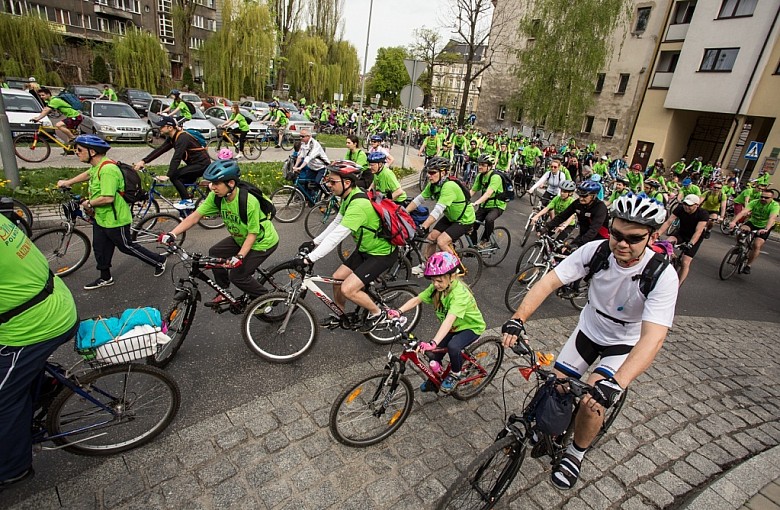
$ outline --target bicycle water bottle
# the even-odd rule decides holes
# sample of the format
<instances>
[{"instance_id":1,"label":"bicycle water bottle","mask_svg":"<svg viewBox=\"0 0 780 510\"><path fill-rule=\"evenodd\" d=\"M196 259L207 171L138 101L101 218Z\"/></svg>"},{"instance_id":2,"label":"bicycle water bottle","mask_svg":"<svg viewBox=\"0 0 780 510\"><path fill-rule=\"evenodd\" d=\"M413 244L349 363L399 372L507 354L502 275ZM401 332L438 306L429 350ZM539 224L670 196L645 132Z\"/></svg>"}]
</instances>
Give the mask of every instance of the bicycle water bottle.
<instances>
[{"instance_id":1,"label":"bicycle water bottle","mask_svg":"<svg viewBox=\"0 0 780 510\"><path fill-rule=\"evenodd\" d=\"M431 369L437 376L441 376L443 370L441 365L438 361L434 360L429 361L429 365Z\"/></svg>"}]
</instances>

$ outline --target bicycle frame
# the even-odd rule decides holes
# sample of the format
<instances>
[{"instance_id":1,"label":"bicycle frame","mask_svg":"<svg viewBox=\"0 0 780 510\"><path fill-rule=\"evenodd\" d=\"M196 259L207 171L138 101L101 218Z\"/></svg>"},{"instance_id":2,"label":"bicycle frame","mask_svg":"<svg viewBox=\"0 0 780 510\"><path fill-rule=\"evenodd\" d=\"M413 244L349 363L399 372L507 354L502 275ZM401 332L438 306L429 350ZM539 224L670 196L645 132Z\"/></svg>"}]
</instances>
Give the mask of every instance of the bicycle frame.
<instances>
[{"instance_id":1,"label":"bicycle frame","mask_svg":"<svg viewBox=\"0 0 780 510\"><path fill-rule=\"evenodd\" d=\"M50 127L48 126L39 125L37 130L34 134L35 141L37 142L39 135L44 135L51 140L57 145L64 149L69 149L70 146L61 141L56 135L57 128L53 126Z\"/></svg>"},{"instance_id":2,"label":"bicycle frame","mask_svg":"<svg viewBox=\"0 0 780 510\"><path fill-rule=\"evenodd\" d=\"M186 278L181 278L175 288L177 292L190 292L190 289L184 287L184 283L189 283L194 291L196 300L200 300L200 292L198 288L197 280L201 280L218 293L227 299L229 305L222 311L242 308L246 303L240 298L235 297L229 290L221 287L202 270L205 269L211 269L219 266L218 259L207 257L208 261L201 266L201 262L204 257L197 253L190 255L179 247L171 251L178 255L182 261L191 260L191 265L189 273ZM220 309L214 308L215 312L220 313Z\"/></svg>"},{"instance_id":3,"label":"bicycle frame","mask_svg":"<svg viewBox=\"0 0 780 510\"><path fill-rule=\"evenodd\" d=\"M158 180L159 176L151 172L146 172L152 177L152 182L147 194L147 199L139 203L141 208L135 215L136 218L143 218L148 214L154 199L159 198L173 208L175 203L163 195L157 188L161 187L165 188L174 186L168 181ZM207 195L200 184L196 182L197 183L183 184L189 193L194 196L199 195L201 199L205 199ZM179 213L182 218L186 217L191 211L185 210L179 210Z\"/></svg>"}]
</instances>

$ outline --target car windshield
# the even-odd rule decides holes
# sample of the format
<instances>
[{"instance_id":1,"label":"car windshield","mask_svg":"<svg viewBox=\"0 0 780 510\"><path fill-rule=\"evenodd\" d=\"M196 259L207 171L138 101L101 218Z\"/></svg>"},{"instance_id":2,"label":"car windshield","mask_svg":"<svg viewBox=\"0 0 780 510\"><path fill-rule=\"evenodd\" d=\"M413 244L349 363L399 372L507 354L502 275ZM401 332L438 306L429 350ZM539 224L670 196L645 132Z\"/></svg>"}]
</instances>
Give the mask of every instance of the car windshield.
<instances>
[{"instance_id":1,"label":"car windshield","mask_svg":"<svg viewBox=\"0 0 780 510\"><path fill-rule=\"evenodd\" d=\"M201 102L201 98L198 95L194 94L190 94L184 93L186 94L181 94L181 99L192 102L199 103Z\"/></svg>"},{"instance_id":2,"label":"car windshield","mask_svg":"<svg viewBox=\"0 0 780 510\"><path fill-rule=\"evenodd\" d=\"M293 121L298 121L309 122L309 121L306 117L301 114L297 113L291 113L290 120Z\"/></svg>"},{"instance_id":3,"label":"car windshield","mask_svg":"<svg viewBox=\"0 0 780 510\"><path fill-rule=\"evenodd\" d=\"M152 96L150 93L142 91L128 91L128 97L132 99L146 100L150 101L152 100Z\"/></svg>"},{"instance_id":4,"label":"car windshield","mask_svg":"<svg viewBox=\"0 0 780 510\"><path fill-rule=\"evenodd\" d=\"M129 118L137 119L140 118L136 112L128 105L123 103L99 103L93 105L93 117L100 117Z\"/></svg>"},{"instance_id":5,"label":"car windshield","mask_svg":"<svg viewBox=\"0 0 780 510\"><path fill-rule=\"evenodd\" d=\"M74 90L75 94L82 97L87 96L91 96L98 97L102 94L101 91L96 88L90 87L75 87Z\"/></svg>"},{"instance_id":6,"label":"car windshield","mask_svg":"<svg viewBox=\"0 0 780 510\"><path fill-rule=\"evenodd\" d=\"M200 109L196 108L195 107L195 111L191 113L192 119L206 119L205 115L204 114Z\"/></svg>"},{"instance_id":7,"label":"car windshield","mask_svg":"<svg viewBox=\"0 0 780 510\"><path fill-rule=\"evenodd\" d=\"M3 98L6 110L12 112L32 112L37 113L41 111L41 106L31 95L3 94Z\"/></svg>"}]
</instances>

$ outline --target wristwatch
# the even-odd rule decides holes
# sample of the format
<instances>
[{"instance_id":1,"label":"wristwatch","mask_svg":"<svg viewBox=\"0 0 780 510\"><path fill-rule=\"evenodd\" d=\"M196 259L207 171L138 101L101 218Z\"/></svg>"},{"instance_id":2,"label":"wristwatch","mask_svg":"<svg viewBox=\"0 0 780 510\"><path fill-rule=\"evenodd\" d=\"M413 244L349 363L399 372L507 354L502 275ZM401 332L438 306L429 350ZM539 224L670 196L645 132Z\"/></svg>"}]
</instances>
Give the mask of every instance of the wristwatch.
<instances>
[{"instance_id":1,"label":"wristwatch","mask_svg":"<svg viewBox=\"0 0 780 510\"><path fill-rule=\"evenodd\" d=\"M244 259L244 255L238 254L236 256L239 260L243 260Z\"/></svg>"}]
</instances>

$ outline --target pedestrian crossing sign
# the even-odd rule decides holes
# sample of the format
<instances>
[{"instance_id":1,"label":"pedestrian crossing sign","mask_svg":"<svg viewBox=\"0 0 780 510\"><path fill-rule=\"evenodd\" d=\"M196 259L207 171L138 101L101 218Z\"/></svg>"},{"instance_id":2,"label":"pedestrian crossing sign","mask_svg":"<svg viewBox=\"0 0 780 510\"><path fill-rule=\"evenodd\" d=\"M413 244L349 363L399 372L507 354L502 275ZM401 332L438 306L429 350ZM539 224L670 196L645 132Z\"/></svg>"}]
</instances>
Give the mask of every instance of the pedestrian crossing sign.
<instances>
[{"instance_id":1,"label":"pedestrian crossing sign","mask_svg":"<svg viewBox=\"0 0 780 510\"><path fill-rule=\"evenodd\" d=\"M745 159L752 160L757 160L761 151L763 147L763 143L755 141L750 141L748 147L748 148L744 156Z\"/></svg>"}]
</instances>

